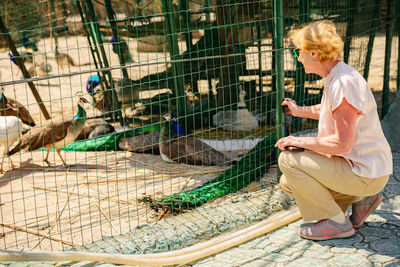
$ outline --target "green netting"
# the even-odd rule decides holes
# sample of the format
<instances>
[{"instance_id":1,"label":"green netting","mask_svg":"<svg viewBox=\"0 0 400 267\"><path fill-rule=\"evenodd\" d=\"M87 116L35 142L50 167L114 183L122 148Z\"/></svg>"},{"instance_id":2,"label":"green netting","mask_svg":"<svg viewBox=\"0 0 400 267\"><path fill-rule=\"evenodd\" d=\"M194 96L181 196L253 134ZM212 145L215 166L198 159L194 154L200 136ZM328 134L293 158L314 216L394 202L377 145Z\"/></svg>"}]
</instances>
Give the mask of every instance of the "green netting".
<instances>
[{"instance_id":1,"label":"green netting","mask_svg":"<svg viewBox=\"0 0 400 267\"><path fill-rule=\"evenodd\" d=\"M160 209L173 211L195 208L214 199L223 202L227 193L256 191L264 186L269 166L275 166L277 151L272 146L275 140L287 134L318 127L318 121L284 117L280 105L282 97L292 97L300 106L320 103L323 87L322 77L305 73L302 64L292 56L287 32L293 27L316 20L329 19L333 21L344 41L343 59L358 70L368 80L383 116L399 84L399 1L383 0L284 0L173 0L59 0L0 0L0 86L5 88L0 97L0 115L19 116L24 123L24 144L35 149L20 149L17 140L9 140L15 169L5 163L0 188L0 249L35 248L57 250L79 245L130 229L142 224L155 222L165 214ZM175 127L167 130L167 138L159 138L165 123L165 113L171 114ZM230 159L221 166L217 160L201 161L209 155L224 155ZM83 97L89 102L81 106L86 112L77 113L78 99ZM109 128L111 133L96 134L97 125ZM122 138L131 140L133 145L120 148ZM160 155L160 144L168 144L169 150ZM276 184L280 175L274 175L266 184ZM148 206L144 202L158 208L158 212Z\"/></svg>"}]
</instances>

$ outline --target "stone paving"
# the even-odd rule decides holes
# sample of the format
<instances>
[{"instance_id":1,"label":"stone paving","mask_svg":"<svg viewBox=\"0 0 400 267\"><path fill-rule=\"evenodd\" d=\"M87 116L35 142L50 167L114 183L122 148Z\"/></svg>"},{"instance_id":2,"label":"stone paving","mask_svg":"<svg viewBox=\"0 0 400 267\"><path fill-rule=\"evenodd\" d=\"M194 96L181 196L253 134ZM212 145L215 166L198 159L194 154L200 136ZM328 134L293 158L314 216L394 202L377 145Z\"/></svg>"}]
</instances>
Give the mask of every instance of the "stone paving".
<instances>
[{"instance_id":1,"label":"stone paving","mask_svg":"<svg viewBox=\"0 0 400 267\"><path fill-rule=\"evenodd\" d=\"M400 152L393 153L394 161L394 173L382 193L384 197L382 205L367 219L365 224L357 230L355 235L349 238L315 242L300 238L297 233L300 225L305 221L300 220L280 229L223 252L187 265L199 267L208 266L217 267L242 266L240 267L277 266L387 266L400 266Z\"/></svg>"}]
</instances>

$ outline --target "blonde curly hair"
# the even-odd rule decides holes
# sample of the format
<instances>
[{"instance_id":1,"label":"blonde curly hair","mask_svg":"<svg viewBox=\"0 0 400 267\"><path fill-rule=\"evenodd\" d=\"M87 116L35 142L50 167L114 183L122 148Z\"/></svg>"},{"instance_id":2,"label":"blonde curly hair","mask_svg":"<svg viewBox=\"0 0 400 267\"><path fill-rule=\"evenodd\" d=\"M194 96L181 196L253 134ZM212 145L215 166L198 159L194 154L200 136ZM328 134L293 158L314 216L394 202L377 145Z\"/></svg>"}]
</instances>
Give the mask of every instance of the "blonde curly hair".
<instances>
[{"instance_id":1,"label":"blonde curly hair","mask_svg":"<svg viewBox=\"0 0 400 267\"><path fill-rule=\"evenodd\" d=\"M326 20L312 22L298 29L294 29L289 32L289 37L294 45L302 51L313 52L319 53L318 60L322 63L332 62L336 60L341 59L343 50L343 42L341 38L336 31L336 27L332 21Z\"/></svg>"}]
</instances>

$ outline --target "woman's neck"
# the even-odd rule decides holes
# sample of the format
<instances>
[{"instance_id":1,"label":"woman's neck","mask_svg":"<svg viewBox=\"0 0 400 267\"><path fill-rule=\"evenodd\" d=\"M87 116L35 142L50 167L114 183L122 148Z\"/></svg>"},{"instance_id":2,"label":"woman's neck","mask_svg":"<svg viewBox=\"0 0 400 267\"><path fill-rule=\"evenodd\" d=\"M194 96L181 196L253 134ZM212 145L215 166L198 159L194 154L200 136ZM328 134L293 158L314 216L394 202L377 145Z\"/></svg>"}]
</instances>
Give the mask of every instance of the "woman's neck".
<instances>
[{"instance_id":1,"label":"woman's neck","mask_svg":"<svg viewBox=\"0 0 400 267\"><path fill-rule=\"evenodd\" d=\"M320 71L321 71L319 75L324 78L327 77L332 70L340 61L341 60L334 60L336 61L329 62L325 64L321 64L321 66Z\"/></svg>"}]
</instances>

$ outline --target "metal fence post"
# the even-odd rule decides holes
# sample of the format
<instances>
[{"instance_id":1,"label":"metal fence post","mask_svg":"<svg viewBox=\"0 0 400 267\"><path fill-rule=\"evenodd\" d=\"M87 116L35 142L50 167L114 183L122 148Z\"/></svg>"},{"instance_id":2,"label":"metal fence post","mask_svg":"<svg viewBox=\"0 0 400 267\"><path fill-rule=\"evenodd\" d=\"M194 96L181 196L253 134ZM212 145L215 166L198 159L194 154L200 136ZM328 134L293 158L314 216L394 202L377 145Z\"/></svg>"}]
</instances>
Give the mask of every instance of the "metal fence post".
<instances>
[{"instance_id":1,"label":"metal fence post","mask_svg":"<svg viewBox=\"0 0 400 267\"><path fill-rule=\"evenodd\" d=\"M275 56L276 84L276 127L277 139L282 138L284 135L283 117L282 108L280 104L284 95L284 63L283 50L284 46L283 39L284 32L283 9L283 1L278 0L274 0L274 20L275 28L274 32ZM279 148L278 150L278 156L279 154Z\"/></svg>"}]
</instances>

